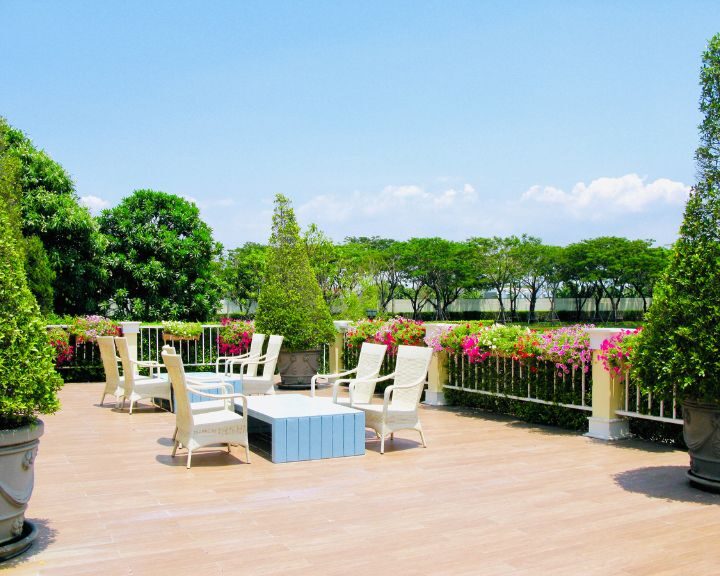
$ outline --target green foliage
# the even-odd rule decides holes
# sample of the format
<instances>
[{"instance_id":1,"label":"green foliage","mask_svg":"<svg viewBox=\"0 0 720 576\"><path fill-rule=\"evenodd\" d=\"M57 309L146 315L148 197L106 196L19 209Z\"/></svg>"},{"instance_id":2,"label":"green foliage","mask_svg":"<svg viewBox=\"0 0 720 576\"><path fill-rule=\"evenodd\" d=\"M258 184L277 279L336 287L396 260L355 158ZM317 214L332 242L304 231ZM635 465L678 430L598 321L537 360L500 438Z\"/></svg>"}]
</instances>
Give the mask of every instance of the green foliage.
<instances>
[{"instance_id":1,"label":"green foliage","mask_svg":"<svg viewBox=\"0 0 720 576\"><path fill-rule=\"evenodd\" d=\"M584 432L588 429L587 413L583 411L550 404L541 404L513 399L501 396L494 396L452 389L445 389L444 394L448 404L480 409L489 412L513 416L521 420L537 424L555 426L562 428Z\"/></svg>"},{"instance_id":2,"label":"green foliage","mask_svg":"<svg viewBox=\"0 0 720 576\"><path fill-rule=\"evenodd\" d=\"M43 244L39 237L35 236L30 236L24 240L25 264L28 286L35 297L42 314L47 314L51 312L53 308L54 292L53 285L56 275L51 266Z\"/></svg>"},{"instance_id":3,"label":"green foliage","mask_svg":"<svg viewBox=\"0 0 720 576\"><path fill-rule=\"evenodd\" d=\"M701 110L705 115L701 128L701 145L696 155L702 179L693 190L687 203L679 239L675 245L670 264L656 290L636 352L635 371L646 387L661 394L676 386L680 397L715 404L720 404L720 355L717 350L720 339L720 301L717 296L720 285L720 173L718 167L718 153L720 149L720 131L717 126L720 116L720 33L710 41L703 58Z\"/></svg>"},{"instance_id":4,"label":"green foliage","mask_svg":"<svg viewBox=\"0 0 720 576\"><path fill-rule=\"evenodd\" d=\"M62 314L79 314L97 311L98 305L98 291L104 276L99 259L105 245L96 223L87 209L79 204L72 180L65 170L42 150L38 150L22 132L9 126L0 118L0 125L4 124L7 154L12 160L20 198L22 231L25 236L36 236L40 238L47 253L49 263L55 274L53 286L55 312Z\"/></svg>"},{"instance_id":5,"label":"green foliage","mask_svg":"<svg viewBox=\"0 0 720 576\"><path fill-rule=\"evenodd\" d=\"M0 209L0 429L15 428L32 422L37 415L55 412L59 407L57 392L64 382L54 370L54 349L48 344L45 326L40 316L38 306L27 285L21 256L11 232L6 211Z\"/></svg>"},{"instance_id":6,"label":"green foliage","mask_svg":"<svg viewBox=\"0 0 720 576\"><path fill-rule=\"evenodd\" d=\"M16 239L20 239L22 226L20 204L22 195L20 184L21 162L15 155L9 153L9 137L11 129L4 118L0 117L0 204L6 212L8 223L13 234Z\"/></svg>"},{"instance_id":7,"label":"green foliage","mask_svg":"<svg viewBox=\"0 0 720 576\"><path fill-rule=\"evenodd\" d=\"M330 313L310 264L305 243L301 238L299 228L289 200L279 193L275 199L275 208L263 282L260 292L256 314L256 331L267 334L279 334L284 336L284 346L291 351L313 349L333 340L335 332Z\"/></svg>"},{"instance_id":8,"label":"green foliage","mask_svg":"<svg viewBox=\"0 0 720 576\"><path fill-rule=\"evenodd\" d=\"M172 319L205 320L213 316L219 304L221 283L218 265L214 261L221 251L221 246L212 239L212 230L201 220L198 208L193 203L174 195L151 190L137 190L115 207L104 211L100 219L100 228L107 237L106 265L109 273L109 284L105 308L116 317L152 320Z\"/></svg>"},{"instance_id":9,"label":"green foliage","mask_svg":"<svg viewBox=\"0 0 720 576\"><path fill-rule=\"evenodd\" d=\"M162 323L163 333L169 335L181 338L194 339L199 338L203 331L203 327L200 323L173 321L167 321Z\"/></svg>"},{"instance_id":10,"label":"green foliage","mask_svg":"<svg viewBox=\"0 0 720 576\"><path fill-rule=\"evenodd\" d=\"M248 315L253 303L257 301L264 271L266 247L260 244L249 242L240 247L229 251L221 261L222 276L225 284L225 293L227 297L240 306L244 315Z\"/></svg>"}]
</instances>

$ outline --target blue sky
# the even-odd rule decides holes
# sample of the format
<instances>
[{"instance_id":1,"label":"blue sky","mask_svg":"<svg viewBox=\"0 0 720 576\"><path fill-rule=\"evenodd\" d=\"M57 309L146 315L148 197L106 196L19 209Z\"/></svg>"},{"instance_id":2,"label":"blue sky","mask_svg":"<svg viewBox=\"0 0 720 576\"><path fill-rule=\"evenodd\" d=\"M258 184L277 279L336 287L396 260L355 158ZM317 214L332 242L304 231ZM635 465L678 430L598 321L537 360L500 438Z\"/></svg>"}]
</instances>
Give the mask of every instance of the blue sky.
<instances>
[{"instance_id":1,"label":"blue sky","mask_svg":"<svg viewBox=\"0 0 720 576\"><path fill-rule=\"evenodd\" d=\"M95 210L114 205L137 188L153 188L194 199L219 240L229 248L268 238L273 196L280 191L292 199L302 225L315 222L336 241L348 235L443 236L448 238L529 233L558 244L609 234L671 242L676 238L686 193L695 180L693 153L697 143L699 61L707 40L720 29L720 2L481 2L97 2L0 0L0 114L25 132L74 176L78 194Z\"/></svg>"}]
</instances>

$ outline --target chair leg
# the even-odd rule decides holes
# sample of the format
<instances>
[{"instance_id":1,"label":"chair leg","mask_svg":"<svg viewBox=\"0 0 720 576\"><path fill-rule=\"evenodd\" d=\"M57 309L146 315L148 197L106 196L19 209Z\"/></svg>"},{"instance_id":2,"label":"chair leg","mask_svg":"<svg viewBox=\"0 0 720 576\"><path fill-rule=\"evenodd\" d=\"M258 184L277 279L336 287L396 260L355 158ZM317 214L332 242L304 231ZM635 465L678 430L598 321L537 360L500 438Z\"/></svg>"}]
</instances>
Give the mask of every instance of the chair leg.
<instances>
[{"instance_id":1,"label":"chair leg","mask_svg":"<svg viewBox=\"0 0 720 576\"><path fill-rule=\"evenodd\" d=\"M171 457L175 458L179 443L177 440L175 440L173 450L171 456ZM176 430L177 432L177 429Z\"/></svg>"},{"instance_id":2,"label":"chair leg","mask_svg":"<svg viewBox=\"0 0 720 576\"><path fill-rule=\"evenodd\" d=\"M104 402L104 398L106 397L107 393L103 393L100 404L100 406L103 406Z\"/></svg>"},{"instance_id":3,"label":"chair leg","mask_svg":"<svg viewBox=\"0 0 720 576\"><path fill-rule=\"evenodd\" d=\"M231 445L229 442L227 445L227 451L229 455L231 452Z\"/></svg>"},{"instance_id":4,"label":"chair leg","mask_svg":"<svg viewBox=\"0 0 720 576\"><path fill-rule=\"evenodd\" d=\"M247 445L245 446L246 460L249 465L250 461L250 455L249 446Z\"/></svg>"},{"instance_id":5,"label":"chair leg","mask_svg":"<svg viewBox=\"0 0 720 576\"><path fill-rule=\"evenodd\" d=\"M168 401L169 399L170 412L173 412L174 414L174 407L172 398L172 394L170 394Z\"/></svg>"},{"instance_id":6,"label":"chair leg","mask_svg":"<svg viewBox=\"0 0 720 576\"><path fill-rule=\"evenodd\" d=\"M191 468L191 461L192 453L192 449L189 448L188 451L187 461L186 468L189 469Z\"/></svg>"},{"instance_id":7,"label":"chair leg","mask_svg":"<svg viewBox=\"0 0 720 576\"><path fill-rule=\"evenodd\" d=\"M174 441L175 441L177 437L178 429L176 426L175 429L172 439Z\"/></svg>"},{"instance_id":8,"label":"chair leg","mask_svg":"<svg viewBox=\"0 0 720 576\"><path fill-rule=\"evenodd\" d=\"M390 439L394 441L394 432L391 432L390 435Z\"/></svg>"},{"instance_id":9,"label":"chair leg","mask_svg":"<svg viewBox=\"0 0 720 576\"><path fill-rule=\"evenodd\" d=\"M133 411L134 402L135 402L132 398L130 401L129 414L132 415ZM123 403L124 405L124 402Z\"/></svg>"},{"instance_id":10,"label":"chair leg","mask_svg":"<svg viewBox=\"0 0 720 576\"><path fill-rule=\"evenodd\" d=\"M384 447L385 439L385 435L382 435L381 438L381 448L380 453L383 454L384 454Z\"/></svg>"},{"instance_id":11,"label":"chair leg","mask_svg":"<svg viewBox=\"0 0 720 576\"><path fill-rule=\"evenodd\" d=\"M425 448L427 447L422 429L418 427L418 431L420 435L422 444Z\"/></svg>"}]
</instances>

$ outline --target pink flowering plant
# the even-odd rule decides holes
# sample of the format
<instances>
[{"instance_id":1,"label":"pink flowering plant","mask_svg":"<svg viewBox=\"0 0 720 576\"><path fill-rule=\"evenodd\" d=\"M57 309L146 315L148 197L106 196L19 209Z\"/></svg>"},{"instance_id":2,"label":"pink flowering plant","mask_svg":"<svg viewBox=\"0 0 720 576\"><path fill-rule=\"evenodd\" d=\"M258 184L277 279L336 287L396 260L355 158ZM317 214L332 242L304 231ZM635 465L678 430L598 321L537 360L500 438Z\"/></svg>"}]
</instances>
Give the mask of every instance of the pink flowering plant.
<instances>
[{"instance_id":1,"label":"pink flowering plant","mask_svg":"<svg viewBox=\"0 0 720 576\"><path fill-rule=\"evenodd\" d=\"M541 358L554 363L559 373L568 374L575 370L581 370L586 373L590 370L591 355L589 340L588 329L595 325L575 325L551 330L541 334L538 344L541 351Z\"/></svg>"},{"instance_id":2,"label":"pink flowering plant","mask_svg":"<svg viewBox=\"0 0 720 576\"><path fill-rule=\"evenodd\" d=\"M599 358L605 370L615 377L623 377L632 368L633 360L633 352L636 346L642 328L638 328L634 330L623 330L607 339L602 343Z\"/></svg>"},{"instance_id":3,"label":"pink flowering plant","mask_svg":"<svg viewBox=\"0 0 720 576\"><path fill-rule=\"evenodd\" d=\"M423 321L410 320L399 316L389 320L383 324L374 336L375 342L386 345L388 355L395 355L399 345L424 346L425 328Z\"/></svg>"},{"instance_id":4,"label":"pink flowering plant","mask_svg":"<svg viewBox=\"0 0 720 576\"><path fill-rule=\"evenodd\" d=\"M255 329L253 321L234 320L224 317L221 321L221 326L217 340L219 352L221 356L233 356L246 353L249 349Z\"/></svg>"},{"instance_id":5,"label":"pink flowering plant","mask_svg":"<svg viewBox=\"0 0 720 576\"><path fill-rule=\"evenodd\" d=\"M68 327L68 331L70 335L74 335L76 344L82 344L86 342L95 342L98 336L120 336L122 332L119 324L105 317L97 315L75 317Z\"/></svg>"},{"instance_id":6,"label":"pink flowering plant","mask_svg":"<svg viewBox=\"0 0 720 576\"><path fill-rule=\"evenodd\" d=\"M489 321L471 321L444 328L441 333L434 336L425 338L426 345L438 352L445 351L451 354L458 354L463 352L462 342L466 336L477 333L493 322Z\"/></svg>"},{"instance_id":7,"label":"pink flowering plant","mask_svg":"<svg viewBox=\"0 0 720 576\"><path fill-rule=\"evenodd\" d=\"M507 326L500 324L495 324L491 326L482 327L478 332L465 336L462 341L462 348L464 353L468 358L471 363L479 363L484 361L493 356L511 358L515 356L516 345L521 336L528 330L518 326Z\"/></svg>"},{"instance_id":8,"label":"pink flowering plant","mask_svg":"<svg viewBox=\"0 0 720 576\"><path fill-rule=\"evenodd\" d=\"M47 335L49 343L55 351L55 364L57 368L72 361L74 355L72 347L69 342L69 335L67 331L61 328L53 328L48 331Z\"/></svg>"},{"instance_id":9,"label":"pink flowering plant","mask_svg":"<svg viewBox=\"0 0 720 576\"><path fill-rule=\"evenodd\" d=\"M359 348L363 342L375 342L375 336L376 334L383 324L383 320L375 320L367 319L356 322L348 331L346 337L346 341L349 348Z\"/></svg>"}]
</instances>

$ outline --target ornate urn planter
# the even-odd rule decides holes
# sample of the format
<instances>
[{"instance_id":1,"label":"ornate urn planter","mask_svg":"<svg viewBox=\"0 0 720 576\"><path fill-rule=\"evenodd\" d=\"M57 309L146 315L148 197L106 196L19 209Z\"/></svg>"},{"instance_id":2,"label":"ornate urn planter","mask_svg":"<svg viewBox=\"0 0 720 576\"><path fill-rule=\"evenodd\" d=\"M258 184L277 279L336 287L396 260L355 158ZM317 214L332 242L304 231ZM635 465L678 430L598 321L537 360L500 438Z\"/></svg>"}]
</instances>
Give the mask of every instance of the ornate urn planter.
<instances>
[{"instance_id":1,"label":"ornate urn planter","mask_svg":"<svg viewBox=\"0 0 720 576\"><path fill-rule=\"evenodd\" d=\"M37 533L33 525L26 521L24 515L34 487L34 462L40 438L44 431L44 425L40 420L30 425L10 430L0 430L0 561L5 560L21 553L31 545Z\"/></svg>"},{"instance_id":2,"label":"ornate urn planter","mask_svg":"<svg viewBox=\"0 0 720 576\"><path fill-rule=\"evenodd\" d=\"M683 433L690 457L690 469L687 474L690 482L698 487L720 492L720 406L703 404L690 401L683 401L683 412L684 424Z\"/></svg>"},{"instance_id":3,"label":"ornate urn planter","mask_svg":"<svg viewBox=\"0 0 720 576\"><path fill-rule=\"evenodd\" d=\"M278 386L282 388L297 389L309 389L311 378L318 372L319 358L319 349L294 352L281 351L278 358L278 369L282 381Z\"/></svg>"}]
</instances>

